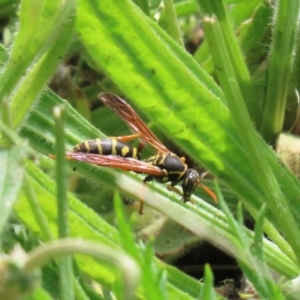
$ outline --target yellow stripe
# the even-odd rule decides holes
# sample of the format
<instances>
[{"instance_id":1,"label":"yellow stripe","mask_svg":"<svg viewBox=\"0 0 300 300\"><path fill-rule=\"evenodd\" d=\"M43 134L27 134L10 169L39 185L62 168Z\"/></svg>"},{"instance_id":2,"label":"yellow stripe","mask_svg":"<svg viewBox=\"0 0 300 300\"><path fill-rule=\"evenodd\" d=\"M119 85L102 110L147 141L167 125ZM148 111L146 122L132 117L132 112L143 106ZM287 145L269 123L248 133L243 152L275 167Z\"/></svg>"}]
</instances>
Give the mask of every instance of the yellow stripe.
<instances>
[{"instance_id":1,"label":"yellow stripe","mask_svg":"<svg viewBox=\"0 0 300 300\"><path fill-rule=\"evenodd\" d=\"M162 180L162 182L166 182L169 181L169 177L164 177L160 180Z\"/></svg>"},{"instance_id":2,"label":"yellow stripe","mask_svg":"<svg viewBox=\"0 0 300 300\"><path fill-rule=\"evenodd\" d=\"M184 185L187 185L188 183L188 179L187 177L184 181Z\"/></svg>"},{"instance_id":3,"label":"yellow stripe","mask_svg":"<svg viewBox=\"0 0 300 300\"><path fill-rule=\"evenodd\" d=\"M136 159L138 159L138 152L136 148L133 148L132 157Z\"/></svg>"},{"instance_id":4,"label":"yellow stripe","mask_svg":"<svg viewBox=\"0 0 300 300\"><path fill-rule=\"evenodd\" d=\"M110 154L115 155L117 155L117 149L116 148L117 144L117 140L115 139L111 139L112 141L112 153Z\"/></svg>"},{"instance_id":5,"label":"yellow stripe","mask_svg":"<svg viewBox=\"0 0 300 300\"><path fill-rule=\"evenodd\" d=\"M87 152L86 150L87 154L90 150L89 141L85 141L84 144L85 145Z\"/></svg>"},{"instance_id":6,"label":"yellow stripe","mask_svg":"<svg viewBox=\"0 0 300 300\"><path fill-rule=\"evenodd\" d=\"M103 154L103 148L101 144L101 139L97 138L96 141L98 152L99 154Z\"/></svg>"},{"instance_id":7,"label":"yellow stripe","mask_svg":"<svg viewBox=\"0 0 300 300\"><path fill-rule=\"evenodd\" d=\"M130 150L128 146L127 145L125 148L124 146L121 150L121 154L124 158L126 155L127 154L131 151Z\"/></svg>"}]
</instances>

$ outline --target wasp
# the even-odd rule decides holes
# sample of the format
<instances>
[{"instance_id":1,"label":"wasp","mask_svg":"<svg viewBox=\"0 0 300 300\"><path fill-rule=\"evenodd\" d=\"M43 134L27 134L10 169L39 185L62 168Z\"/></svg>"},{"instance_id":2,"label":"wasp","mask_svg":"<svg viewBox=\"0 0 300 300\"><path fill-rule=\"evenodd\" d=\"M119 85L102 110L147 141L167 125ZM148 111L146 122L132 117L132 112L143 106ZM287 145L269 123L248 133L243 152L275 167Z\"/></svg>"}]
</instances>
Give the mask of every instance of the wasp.
<instances>
[{"instance_id":1,"label":"wasp","mask_svg":"<svg viewBox=\"0 0 300 300\"><path fill-rule=\"evenodd\" d=\"M66 153L66 158L70 160L75 160L101 166L118 168L127 171L132 171L147 174L143 181L147 182L155 180L161 183L165 183L170 182L167 188L181 195L184 202L188 202L198 185L217 203L216 195L207 187L200 182L202 178L195 169L188 168L184 157L179 157L164 146L162 143L146 125L131 106L121 98L111 93L100 93L98 98L125 122L135 134L118 137L110 137L103 139L96 139L83 142L75 146L73 150ZM140 152L145 144L149 144L159 152L157 154L145 160L141 160ZM138 137L142 141L137 148L129 145L127 142ZM182 181L182 193L174 186ZM142 204L139 212L142 213Z\"/></svg>"}]
</instances>

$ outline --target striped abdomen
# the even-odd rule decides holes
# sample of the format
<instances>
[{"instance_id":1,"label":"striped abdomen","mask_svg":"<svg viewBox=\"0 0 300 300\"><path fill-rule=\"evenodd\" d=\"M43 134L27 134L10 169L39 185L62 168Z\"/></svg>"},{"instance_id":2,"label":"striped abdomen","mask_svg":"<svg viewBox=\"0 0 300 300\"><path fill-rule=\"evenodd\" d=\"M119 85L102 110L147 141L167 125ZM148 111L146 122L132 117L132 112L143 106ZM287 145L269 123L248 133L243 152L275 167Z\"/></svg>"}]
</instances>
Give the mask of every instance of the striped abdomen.
<instances>
[{"instance_id":1,"label":"striped abdomen","mask_svg":"<svg viewBox=\"0 0 300 300\"><path fill-rule=\"evenodd\" d=\"M120 141L115 138L108 138L102 139L96 138L98 139L88 140L83 142L77 145L73 148L73 151L76 152L90 153L104 155L112 155L117 156L128 157L140 160L141 158L137 148Z\"/></svg>"}]
</instances>

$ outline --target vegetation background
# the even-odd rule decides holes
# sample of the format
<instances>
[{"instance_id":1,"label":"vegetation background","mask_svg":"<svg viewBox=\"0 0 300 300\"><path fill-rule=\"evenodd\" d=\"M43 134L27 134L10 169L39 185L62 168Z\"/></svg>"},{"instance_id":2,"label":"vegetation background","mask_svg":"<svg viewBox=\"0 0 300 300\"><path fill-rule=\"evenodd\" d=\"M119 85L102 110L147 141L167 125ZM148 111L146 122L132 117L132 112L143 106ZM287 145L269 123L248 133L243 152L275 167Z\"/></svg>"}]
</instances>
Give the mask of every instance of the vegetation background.
<instances>
[{"instance_id":1,"label":"vegetation background","mask_svg":"<svg viewBox=\"0 0 300 300\"><path fill-rule=\"evenodd\" d=\"M264 299L297 299L300 292L299 279L300 245L300 187L298 179L282 162L272 149L277 144L279 135L283 130L299 132L298 112L299 66L299 1L224 0L220 1L198 0L175 1L85 0L28 0L24 1L0 0L1 36L0 54L1 144L0 159L1 251L10 255L1 260L0 299L114 299L237 299L248 297ZM64 152L84 140L98 137L127 135L129 131L117 117L100 105L96 95L103 91L109 91L128 99L148 125L171 150L186 157L190 165L200 170L200 164L218 180L203 181L218 194L219 203L216 207L200 190L192 198L196 205L184 204L162 184L152 183L143 188L142 176L80 163L65 161ZM157 258L155 254L168 263L201 240L205 240L235 258L247 280L240 290L229 282L215 290L212 269L206 264L202 282ZM297 153L286 159L286 148L296 148L285 142L281 147L285 160L291 161L295 170L298 166ZM131 200L139 200L141 193L147 208L142 216L137 215L137 206ZM243 213L255 220L254 230L245 228ZM118 193L113 191L121 191L127 206L125 211ZM47 158L50 153L57 155L57 163ZM12 250L16 243L21 245L24 252ZM70 253L79 254L72 260Z\"/></svg>"}]
</instances>

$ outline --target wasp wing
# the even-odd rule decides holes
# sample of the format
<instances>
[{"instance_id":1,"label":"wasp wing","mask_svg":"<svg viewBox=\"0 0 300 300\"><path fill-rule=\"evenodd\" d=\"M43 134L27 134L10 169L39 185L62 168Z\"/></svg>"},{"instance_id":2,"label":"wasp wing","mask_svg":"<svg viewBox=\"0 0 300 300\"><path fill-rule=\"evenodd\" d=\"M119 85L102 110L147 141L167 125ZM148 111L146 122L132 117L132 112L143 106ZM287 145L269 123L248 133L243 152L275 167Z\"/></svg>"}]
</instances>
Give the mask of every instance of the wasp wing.
<instances>
[{"instance_id":1,"label":"wasp wing","mask_svg":"<svg viewBox=\"0 0 300 300\"><path fill-rule=\"evenodd\" d=\"M102 93L97 96L101 101L119 116L134 132L140 133L141 139L155 148L161 153L171 153L152 132L146 125L131 106L121 98L111 93Z\"/></svg>"},{"instance_id":2,"label":"wasp wing","mask_svg":"<svg viewBox=\"0 0 300 300\"><path fill-rule=\"evenodd\" d=\"M119 156L109 155L103 155L87 153L79 152L68 151L66 154L66 159L71 160L88 163L99 166L117 168L127 171L131 171L148 174L155 176L163 176L163 171L159 168L148 163L131 158L127 158ZM57 157L54 155L49 155L50 158L54 159Z\"/></svg>"}]
</instances>

